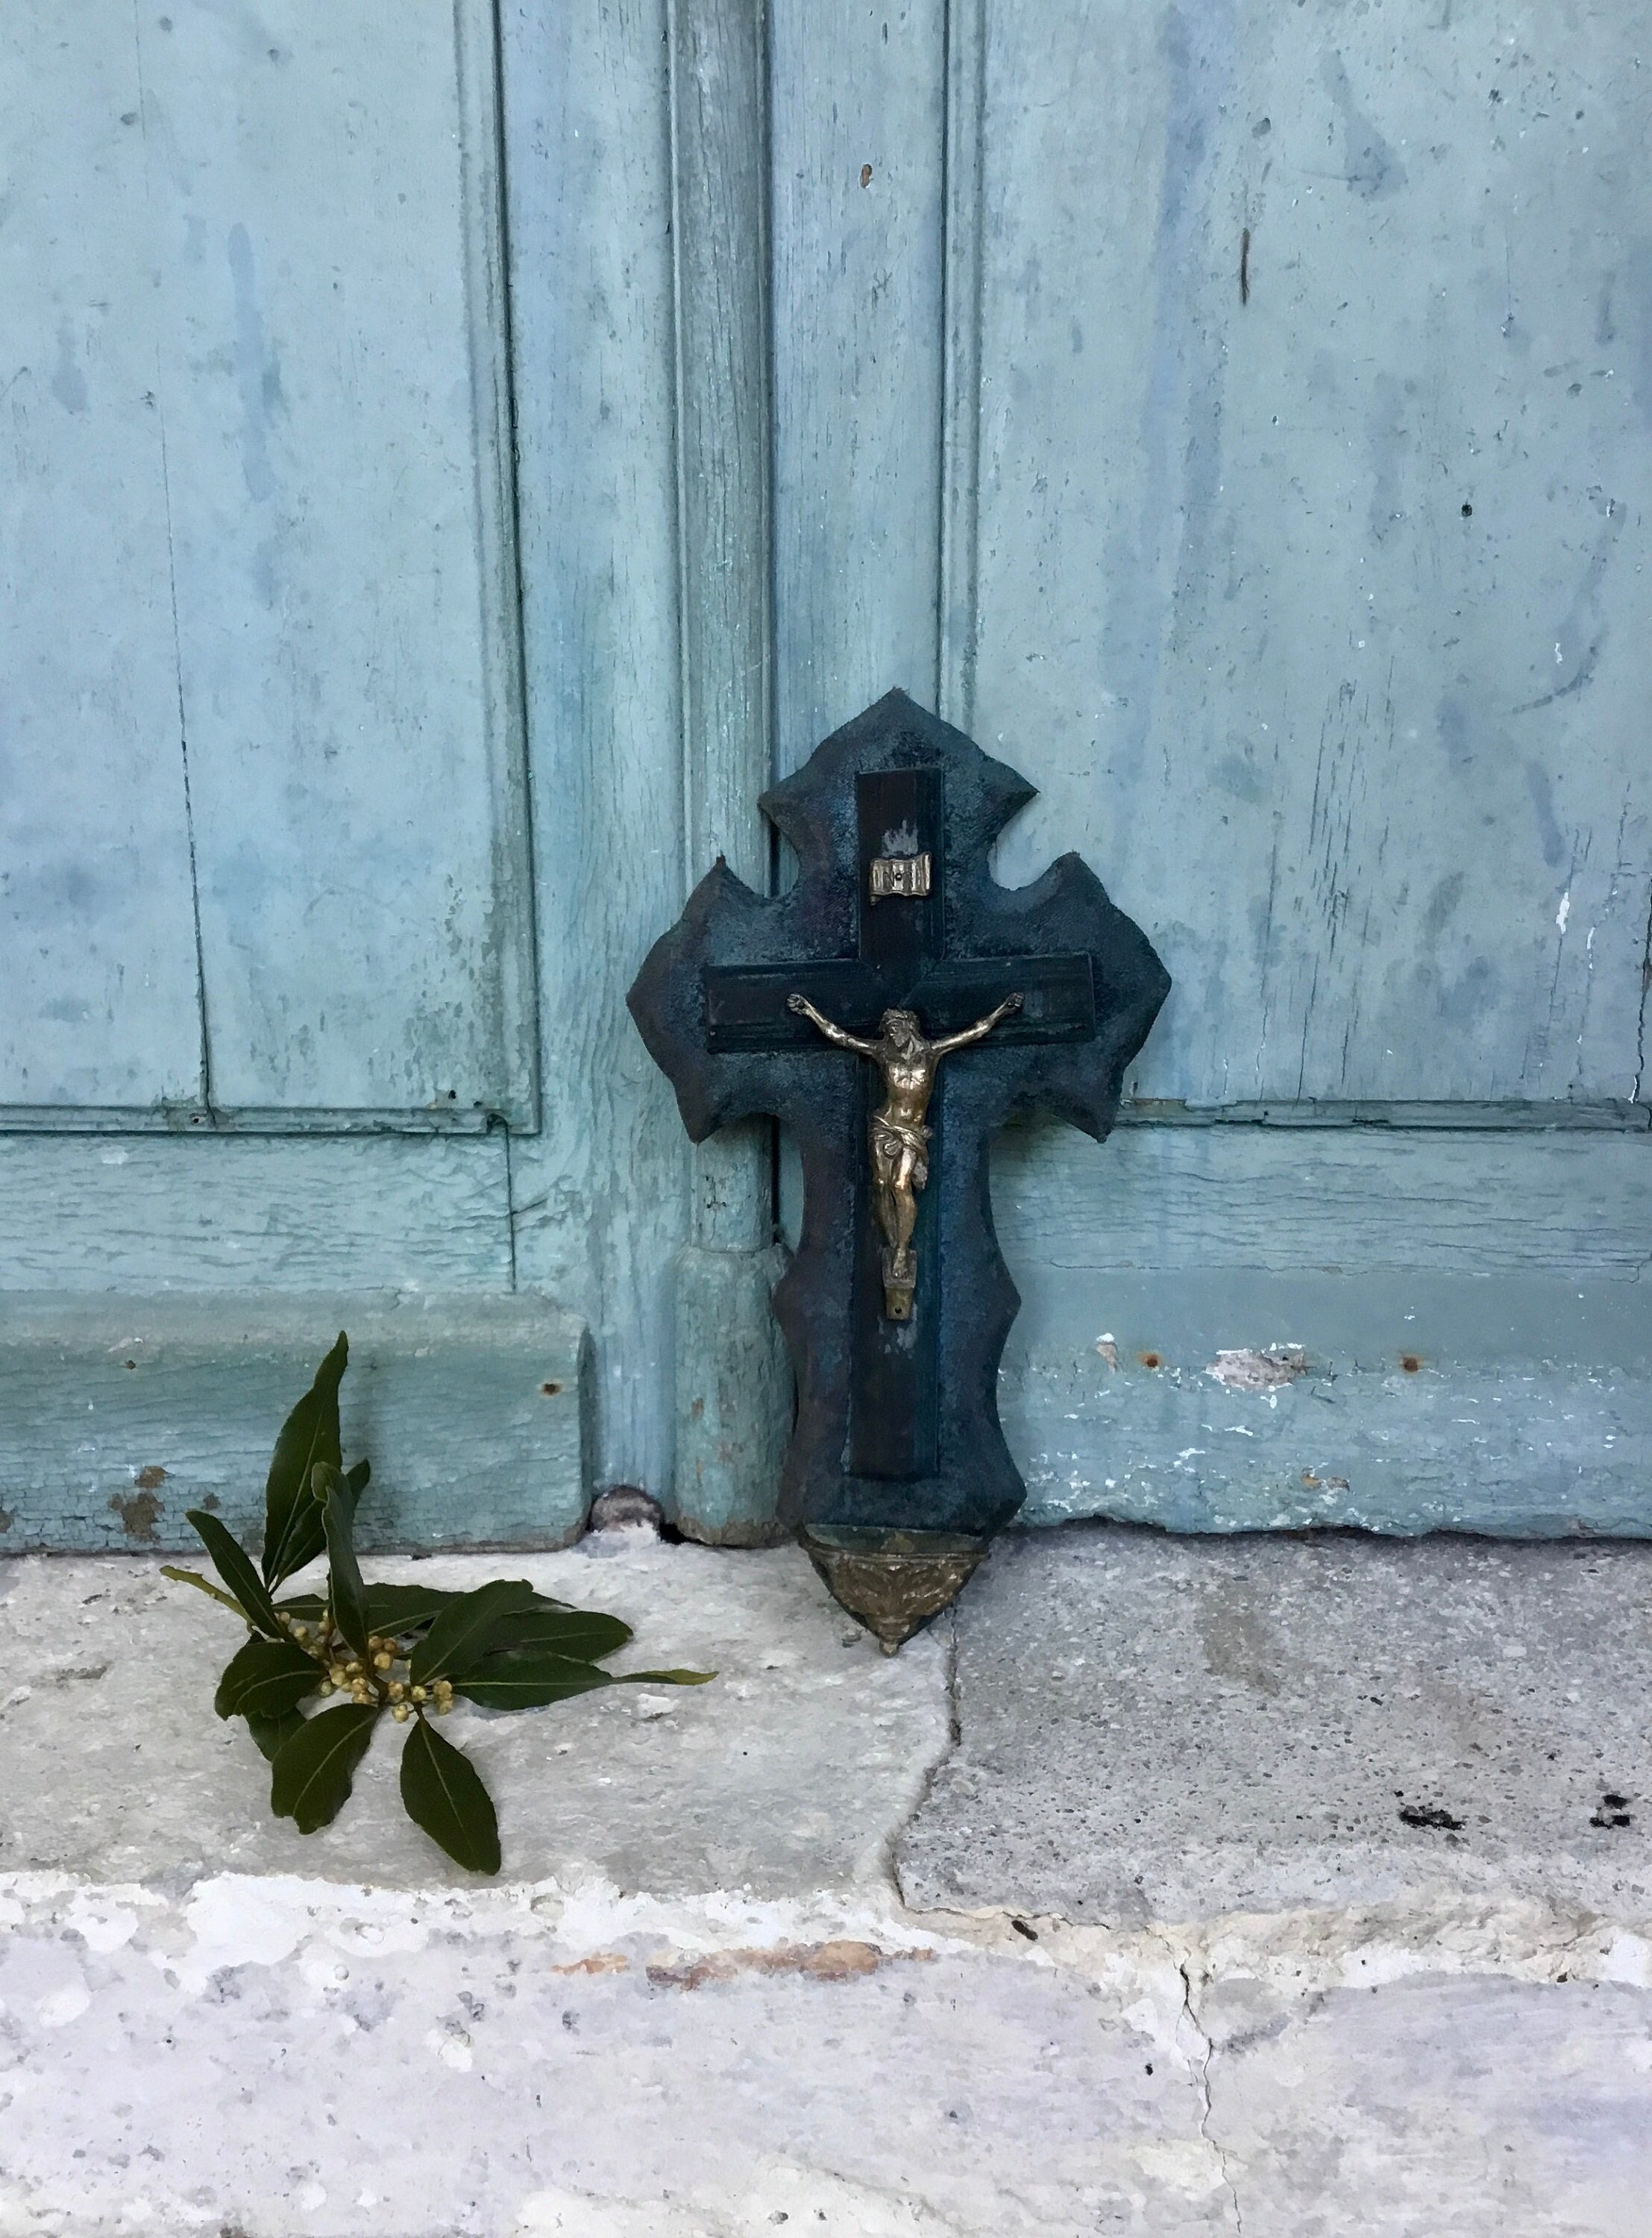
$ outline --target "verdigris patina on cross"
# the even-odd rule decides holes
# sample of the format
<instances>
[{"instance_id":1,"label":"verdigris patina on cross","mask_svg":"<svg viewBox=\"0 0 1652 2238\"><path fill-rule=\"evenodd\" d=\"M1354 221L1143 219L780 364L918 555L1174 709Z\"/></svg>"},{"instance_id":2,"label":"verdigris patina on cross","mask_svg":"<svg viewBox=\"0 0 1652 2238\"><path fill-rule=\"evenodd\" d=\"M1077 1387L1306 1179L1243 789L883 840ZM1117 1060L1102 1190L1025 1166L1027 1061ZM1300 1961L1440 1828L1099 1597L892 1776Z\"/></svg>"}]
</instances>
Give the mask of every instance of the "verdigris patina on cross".
<instances>
[{"instance_id":1,"label":"verdigris patina on cross","mask_svg":"<svg viewBox=\"0 0 1652 2238\"><path fill-rule=\"evenodd\" d=\"M795 1133L805 1176L801 1248L774 1296L796 1370L799 1413L783 1472L779 1504L836 1593L891 1646L946 1602L1025 1495L998 1421L996 1371L1020 1299L997 1249L987 1158L991 1133L1014 1115L1047 1110L1101 1138L1115 1116L1125 1069L1143 1043L1170 983L1154 950L1076 855L1065 855L1028 888L1001 888L987 866L992 841L1035 789L897 691L820 745L801 771L763 797L762 807L797 852L800 876L788 893L762 898L717 861L646 960L628 999L646 1046L671 1079L691 1138L751 1115L771 1114Z\"/></svg>"}]
</instances>

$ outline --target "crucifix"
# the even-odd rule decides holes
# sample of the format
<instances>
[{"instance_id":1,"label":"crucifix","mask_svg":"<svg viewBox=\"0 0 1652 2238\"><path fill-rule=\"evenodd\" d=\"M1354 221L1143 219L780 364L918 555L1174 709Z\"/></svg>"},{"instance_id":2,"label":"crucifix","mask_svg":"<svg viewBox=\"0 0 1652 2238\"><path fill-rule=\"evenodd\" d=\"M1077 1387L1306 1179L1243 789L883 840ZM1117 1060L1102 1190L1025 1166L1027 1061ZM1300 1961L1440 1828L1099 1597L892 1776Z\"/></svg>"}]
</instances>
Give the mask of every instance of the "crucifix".
<instances>
[{"instance_id":1,"label":"crucifix","mask_svg":"<svg viewBox=\"0 0 1652 2238\"><path fill-rule=\"evenodd\" d=\"M987 1168L990 1135L1009 1117L1046 1109L1101 1139L1113 1122L1126 1067L1142 1045L1170 983L1153 947L1076 855L1065 855L1028 888L1001 888L987 866L991 842L1034 789L897 691L820 745L803 769L764 796L761 806L796 851L800 876L787 893L759 897L718 860L645 960L628 1001L647 1048L671 1079L694 1141L737 1119L767 1113L793 1130L803 1160L805 1202L799 1250L773 1299L797 1372L798 1414L780 1482L780 1507L835 1594L891 1649L951 1599L1025 1493L997 1420L997 1366L1020 1300L996 1245Z\"/></svg>"}]
</instances>

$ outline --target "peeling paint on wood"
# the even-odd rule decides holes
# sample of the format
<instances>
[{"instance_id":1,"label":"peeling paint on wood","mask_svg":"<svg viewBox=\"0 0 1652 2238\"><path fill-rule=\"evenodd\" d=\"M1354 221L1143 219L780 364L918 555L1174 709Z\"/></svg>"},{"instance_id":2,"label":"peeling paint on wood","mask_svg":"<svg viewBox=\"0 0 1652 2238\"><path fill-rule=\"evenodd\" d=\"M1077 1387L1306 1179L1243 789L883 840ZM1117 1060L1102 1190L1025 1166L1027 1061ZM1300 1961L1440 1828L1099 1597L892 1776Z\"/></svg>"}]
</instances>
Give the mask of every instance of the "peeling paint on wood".
<instances>
[{"instance_id":1,"label":"peeling paint on wood","mask_svg":"<svg viewBox=\"0 0 1652 2238\"><path fill-rule=\"evenodd\" d=\"M351 1366L341 1394L344 1441L353 1460L367 1453L373 1473L360 1513L362 1543L377 1547L471 1544L555 1546L578 1534L588 1499L582 1440L583 1326L542 1297L388 1297L355 1291L341 1295L228 1293L197 1297L0 1295L0 1499L8 1514L7 1549L197 1548L185 1511L204 1505L254 1542L261 1527L262 1485L276 1431L340 1325L351 1335Z\"/></svg>"}]
</instances>

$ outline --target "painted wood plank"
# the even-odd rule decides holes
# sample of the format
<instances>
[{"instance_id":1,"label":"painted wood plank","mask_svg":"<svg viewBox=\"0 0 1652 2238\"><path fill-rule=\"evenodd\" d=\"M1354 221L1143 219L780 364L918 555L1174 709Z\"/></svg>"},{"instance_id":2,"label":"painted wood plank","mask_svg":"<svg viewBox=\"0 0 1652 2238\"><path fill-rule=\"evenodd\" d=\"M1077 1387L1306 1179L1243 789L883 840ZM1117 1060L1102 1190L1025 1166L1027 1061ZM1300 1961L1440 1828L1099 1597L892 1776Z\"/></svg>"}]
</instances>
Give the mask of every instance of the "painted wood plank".
<instances>
[{"instance_id":1,"label":"painted wood plank","mask_svg":"<svg viewBox=\"0 0 1652 2238\"><path fill-rule=\"evenodd\" d=\"M777 752L783 771L797 767L819 739L896 684L933 705L936 687L939 579L942 273L945 10L942 0L829 0L827 5L776 7L770 23L774 147L775 546Z\"/></svg>"},{"instance_id":2,"label":"painted wood plank","mask_svg":"<svg viewBox=\"0 0 1652 2238\"><path fill-rule=\"evenodd\" d=\"M635 1035L623 998L648 947L682 908L684 844L678 640L668 47L664 0L614 0L552 11L518 0L502 13L525 621L545 1063L543 1133L512 1146L519 1279L556 1295L590 1323L600 1362L593 1387L596 1480L628 1480L662 1492L672 1482L671 1261L688 1230L688 1151L669 1089Z\"/></svg>"},{"instance_id":3,"label":"painted wood plank","mask_svg":"<svg viewBox=\"0 0 1652 2238\"><path fill-rule=\"evenodd\" d=\"M1178 987L1135 1076L1141 1095L1198 1098L1622 1099L1636 1093L1652 854L1643 590L1652 430L1638 348L1651 194L1642 160L1652 96L1636 63L1639 11L1571 8L1559 40L1534 41L1528 11L1501 1L1429 15L1047 0L988 10L979 727L1044 788L1001 852L1012 880L1076 844L1154 935Z\"/></svg>"},{"instance_id":4,"label":"painted wood plank","mask_svg":"<svg viewBox=\"0 0 1652 2238\"><path fill-rule=\"evenodd\" d=\"M1251 1282L1216 1286L1098 1276L1068 1288L1056 1315L1079 1313L1108 1335L1064 1347L1034 1323L1006 1358L1000 1397L1006 1433L1029 1486L1023 1520L1034 1526L1101 1514L1180 1532L1350 1527L1396 1534L1458 1529L1512 1537L1652 1536L1652 1398L1644 1312L1624 1311L1628 1283L1528 1282L1512 1310L1483 1279L1382 1277L1279 1280L1261 1296ZM1289 1330L1306 1337L1307 1373L1271 1389L1230 1388L1212 1374ZM1394 1346L1421 1331L1419 1353Z\"/></svg>"},{"instance_id":5,"label":"painted wood plank","mask_svg":"<svg viewBox=\"0 0 1652 2238\"><path fill-rule=\"evenodd\" d=\"M1652 1142L1644 1136L1580 1134L1481 1136L1227 1128L1123 1129L1099 1147L1069 1129L1030 1127L1006 1131L994 1149L995 1217L1010 1269L1024 1291L1039 1269L1325 1268L1346 1274L1394 1268L1490 1278L1542 1272L1635 1281L1652 1265Z\"/></svg>"},{"instance_id":6,"label":"painted wood plank","mask_svg":"<svg viewBox=\"0 0 1652 2238\"><path fill-rule=\"evenodd\" d=\"M208 1506L255 1548L261 1534L263 1482L275 1433L341 1326L352 1340L340 1412L347 1458L369 1457L373 1473L359 1513L363 1546L558 1546L578 1535L587 1503L581 1447L582 1323L539 1297L378 1296L347 1293L66 1299L61 1293L0 1295L0 1546L8 1551L152 1547L202 1552L184 1514L190 1506Z\"/></svg>"},{"instance_id":7,"label":"painted wood plank","mask_svg":"<svg viewBox=\"0 0 1652 2238\"><path fill-rule=\"evenodd\" d=\"M0 43L0 107L8 120L4 224L0 227L0 299L5 305L0 387L8 445L0 519L0 937L6 957L6 993L0 1009L0 1103L55 1108L194 1096L199 1088L200 1022L169 561L169 533L141 79L129 11L15 0Z\"/></svg>"},{"instance_id":8,"label":"painted wood plank","mask_svg":"<svg viewBox=\"0 0 1652 2238\"><path fill-rule=\"evenodd\" d=\"M506 1142L499 1136L456 1141L396 1137L307 1140L68 1136L0 1138L0 1289L82 1292L224 1288L506 1291L512 1286Z\"/></svg>"},{"instance_id":9,"label":"painted wood plank","mask_svg":"<svg viewBox=\"0 0 1652 2238\"><path fill-rule=\"evenodd\" d=\"M514 569L501 552L500 393L489 368L503 335L496 259L486 248L493 195L491 11L485 0L434 0L315 13L289 0L250 6L180 0L163 16L142 9L136 22L155 193L153 264L164 335L157 389L167 422L183 713L189 749L214 1102L230 1108L481 1106L531 1123L532 1060L524 825L514 707ZM133 38L130 12L98 0L105 37Z\"/></svg>"},{"instance_id":10,"label":"painted wood plank","mask_svg":"<svg viewBox=\"0 0 1652 2238\"><path fill-rule=\"evenodd\" d=\"M682 683L684 891L692 887L720 855L759 893L770 887L770 836L756 802L773 778L771 417L768 215L770 180L769 45L766 0L676 0L670 12L677 462ZM691 1152L691 1241L676 1255L671 1303L674 1361L671 1514L694 1537L732 1544L768 1539L792 1398L790 1363L769 1298L783 1261L774 1248L773 1126L755 1122L730 1129Z\"/></svg>"}]
</instances>

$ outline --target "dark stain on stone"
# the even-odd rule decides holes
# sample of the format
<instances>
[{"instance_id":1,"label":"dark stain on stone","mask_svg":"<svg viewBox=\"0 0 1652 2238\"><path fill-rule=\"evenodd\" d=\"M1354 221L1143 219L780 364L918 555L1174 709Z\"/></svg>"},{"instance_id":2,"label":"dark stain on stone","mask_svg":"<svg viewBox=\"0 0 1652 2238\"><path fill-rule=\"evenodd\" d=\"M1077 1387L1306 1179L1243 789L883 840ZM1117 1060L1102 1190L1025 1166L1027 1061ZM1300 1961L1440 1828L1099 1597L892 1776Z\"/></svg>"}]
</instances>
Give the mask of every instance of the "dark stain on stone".
<instances>
[{"instance_id":1,"label":"dark stain on stone","mask_svg":"<svg viewBox=\"0 0 1652 2238\"><path fill-rule=\"evenodd\" d=\"M1629 1798L1614 1791L1602 1793L1600 1805L1591 1816L1589 1824L1596 1828L1629 1828L1634 1822L1629 1806Z\"/></svg>"},{"instance_id":2,"label":"dark stain on stone","mask_svg":"<svg viewBox=\"0 0 1652 2238\"><path fill-rule=\"evenodd\" d=\"M1402 1804L1398 1814L1403 1823L1414 1828L1456 1832L1462 1831L1465 1822L1444 1809L1436 1805Z\"/></svg>"},{"instance_id":3,"label":"dark stain on stone","mask_svg":"<svg viewBox=\"0 0 1652 2238\"><path fill-rule=\"evenodd\" d=\"M14 1512L0 1506L0 1535L10 1529L15 1520Z\"/></svg>"},{"instance_id":4,"label":"dark stain on stone","mask_svg":"<svg viewBox=\"0 0 1652 2238\"><path fill-rule=\"evenodd\" d=\"M168 1473L164 1467L159 1465L148 1465L135 1472L134 1480L138 1489L151 1491L157 1489L166 1480Z\"/></svg>"},{"instance_id":5,"label":"dark stain on stone","mask_svg":"<svg viewBox=\"0 0 1652 2238\"><path fill-rule=\"evenodd\" d=\"M128 1538L139 1543L154 1544L155 1539L155 1526L163 1510L163 1504L151 1490L142 1490L127 1496L112 1495L109 1502L109 1508L120 1517L123 1530Z\"/></svg>"}]
</instances>

